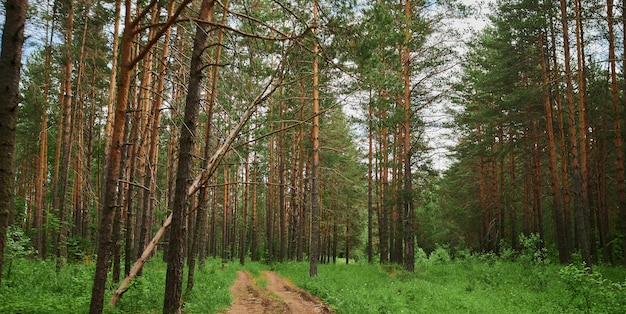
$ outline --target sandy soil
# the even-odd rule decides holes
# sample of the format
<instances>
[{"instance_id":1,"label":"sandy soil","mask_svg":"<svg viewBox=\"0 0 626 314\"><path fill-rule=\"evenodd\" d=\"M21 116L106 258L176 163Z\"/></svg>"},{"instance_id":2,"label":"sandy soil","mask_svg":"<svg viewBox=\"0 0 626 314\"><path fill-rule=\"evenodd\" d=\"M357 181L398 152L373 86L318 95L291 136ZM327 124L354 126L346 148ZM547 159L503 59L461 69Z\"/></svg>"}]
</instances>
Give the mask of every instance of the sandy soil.
<instances>
[{"instance_id":1,"label":"sandy soil","mask_svg":"<svg viewBox=\"0 0 626 314\"><path fill-rule=\"evenodd\" d=\"M263 271L260 277L256 278L249 273L244 271L239 271L237 275L237 279L234 285L230 289L235 301L233 305L225 314L246 314L250 313L257 314L294 313L294 314L319 313L334 313L329 307L325 305L317 298L306 291L299 288L271 271Z\"/></svg>"}]
</instances>

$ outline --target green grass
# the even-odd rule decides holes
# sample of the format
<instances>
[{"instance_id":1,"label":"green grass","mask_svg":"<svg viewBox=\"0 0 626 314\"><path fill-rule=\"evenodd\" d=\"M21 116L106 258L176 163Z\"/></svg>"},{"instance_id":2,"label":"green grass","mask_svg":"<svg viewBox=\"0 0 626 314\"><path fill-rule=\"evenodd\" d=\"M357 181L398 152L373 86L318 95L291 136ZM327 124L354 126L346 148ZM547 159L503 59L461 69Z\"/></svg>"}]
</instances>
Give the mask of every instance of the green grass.
<instances>
[{"instance_id":1,"label":"green grass","mask_svg":"<svg viewBox=\"0 0 626 314\"><path fill-rule=\"evenodd\" d=\"M34 261L23 259L15 259L11 267L11 272L9 276L4 275L0 290L0 313L83 313L88 312L94 267L93 265L70 264L63 267L59 273L55 272L56 265L54 261Z\"/></svg>"},{"instance_id":2,"label":"green grass","mask_svg":"<svg viewBox=\"0 0 626 314\"><path fill-rule=\"evenodd\" d=\"M59 273L55 273L55 263L51 261L39 261L23 259L18 259L13 262L10 277L4 277L0 289L0 313L88 313L94 269L94 264L67 264ZM155 258L144 266L143 276L135 279L115 307L106 306L118 284L107 283L104 313L161 313L162 309L166 270L166 264L159 258ZM234 263L222 268L220 260L208 260L205 267L196 271L194 290L185 300L184 313L214 313L228 308L232 301L228 288L233 284L240 266Z\"/></svg>"},{"instance_id":3,"label":"green grass","mask_svg":"<svg viewBox=\"0 0 626 314\"><path fill-rule=\"evenodd\" d=\"M387 266L354 263L347 265L343 263L319 265L317 278L309 278L308 263L291 262L269 265L248 262L243 268L236 262L229 263L223 269L220 260L208 260L205 268L197 270L193 294L185 298L184 313L215 313L227 309L232 301L228 288L233 284L238 270L244 269L258 277L263 269L272 269L320 297L340 313L626 313L626 270L622 267L594 267L594 274L589 274L580 267L550 264L519 259L515 261L490 255L474 256L455 261L431 255L431 259L419 258L414 273L409 273L394 265ZM56 274L54 262L15 259L10 275L4 277L0 289L0 313L88 313L94 264L69 264ZM105 313L162 313L166 266L159 257L146 264L142 277L135 280L116 307L105 307ZM107 303L117 285L109 283L105 299Z\"/></svg>"},{"instance_id":4,"label":"green grass","mask_svg":"<svg viewBox=\"0 0 626 314\"><path fill-rule=\"evenodd\" d=\"M317 278L308 277L308 264L288 263L275 266L275 270L283 276L291 278L293 282L317 295L341 313L586 313L624 313L626 309L625 272L623 268L596 268L596 276L602 277L601 272L606 269L620 269L621 285L607 280L601 285L596 285L593 279L585 277L576 282L576 287L589 286L588 290L573 288L566 283L572 279L561 273L562 265L553 265L516 263L493 259L471 258L461 261L435 263L431 262L418 263L415 273L404 272L400 267L358 264L319 265ZM591 304L585 299L592 299Z\"/></svg>"}]
</instances>

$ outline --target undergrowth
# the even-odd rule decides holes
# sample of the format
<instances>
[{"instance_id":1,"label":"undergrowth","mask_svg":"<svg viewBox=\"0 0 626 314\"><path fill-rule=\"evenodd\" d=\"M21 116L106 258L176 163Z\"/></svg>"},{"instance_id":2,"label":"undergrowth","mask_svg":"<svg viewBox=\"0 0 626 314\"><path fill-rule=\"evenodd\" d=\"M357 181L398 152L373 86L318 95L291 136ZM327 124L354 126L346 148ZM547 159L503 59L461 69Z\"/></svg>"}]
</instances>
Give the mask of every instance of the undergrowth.
<instances>
[{"instance_id":1,"label":"undergrowth","mask_svg":"<svg viewBox=\"0 0 626 314\"><path fill-rule=\"evenodd\" d=\"M596 266L592 274L580 265L563 266L552 263L546 258L545 250L536 244L536 239L522 239L525 247L520 253L507 255L483 254L478 255L464 254L464 258L451 259L446 248L441 247L428 255L419 250L416 255L416 267L414 273L405 272L399 265L339 264L318 265L318 276L314 278L308 277L308 263L287 263L275 265L275 270L282 275L289 278L296 284L318 296L340 313L626 313L626 272L623 268ZM605 278L602 273L611 273L611 280Z\"/></svg>"},{"instance_id":2,"label":"undergrowth","mask_svg":"<svg viewBox=\"0 0 626 314\"><path fill-rule=\"evenodd\" d=\"M271 265L248 262L242 267L235 261L222 266L221 260L208 260L204 267L196 271L194 291L184 299L183 313L217 313L228 308L232 301L229 288L234 282L237 271L243 269L258 277L263 269L271 269L319 297L340 313L626 313L626 271L621 267L594 266L593 273L579 263L565 266L551 263L534 238L520 240L523 249L519 252L503 249L500 255L457 252L455 259L451 258L446 247L439 247L428 255L420 249L416 254L415 273L405 272L401 266L359 263L318 264L318 277L309 278L308 263L289 262ZM94 266L93 262L67 264L57 274L54 261L40 261L21 256L13 256L9 275L6 269L0 289L0 313L88 313ZM159 258L154 258L144 267L143 276L135 280L115 307L105 306L105 313L158 313L162 311L166 266ZM108 282L106 303L118 285Z\"/></svg>"}]
</instances>

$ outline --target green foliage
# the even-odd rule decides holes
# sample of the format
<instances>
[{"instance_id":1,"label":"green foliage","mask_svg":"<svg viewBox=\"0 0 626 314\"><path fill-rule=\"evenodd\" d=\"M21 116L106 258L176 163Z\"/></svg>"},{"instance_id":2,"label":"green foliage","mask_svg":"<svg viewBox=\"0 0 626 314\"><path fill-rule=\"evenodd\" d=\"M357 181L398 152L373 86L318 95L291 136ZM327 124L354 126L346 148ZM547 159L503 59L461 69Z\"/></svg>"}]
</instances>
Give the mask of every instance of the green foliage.
<instances>
[{"instance_id":1,"label":"green foliage","mask_svg":"<svg viewBox=\"0 0 626 314\"><path fill-rule=\"evenodd\" d=\"M519 237L519 243L522 249L520 253L520 259L524 262L532 263L537 264L546 263L549 261L546 259L547 253L547 249L544 247L539 235L534 233L527 236L520 234Z\"/></svg>"},{"instance_id":2,"label":"green foliage","mask_svg":"<svg viewBox=\"0 0 626 314\"><path fill-rule=\"evenodd\" d=\"M576 265L571 264L562 268L559 272L560 277L565 285L565 289L568 293L568 297L562 305L564 313L572 311L588 313L626 313L626 280L620 283L611 282L603 277L602 273L596 272L592 272L590 268L585 267L581 264Z\"/></svg>"},{"instance_id":3,"label":"green foliage","mask_svg":"<svg viewBox=\"0 0 626 314\"><path fill-rule=\"evenodd\" d=\"M451 259L448 248L440 246L437 246L435 250L431 253L429 257L429 261L433 264L441 264L448 263L452 260Z\"/></svg>"},{"instance_id":4,"label":"green foliage","mask_svg":"<svg viewBox=\"0 0 626 314\"><path fill-rule=\"evenodd\" d=\"M425 253L420 253L415 274L405 271L400 266L357 263L347 265L342 263L318 265L318 277L312 278L308 276L308 263L290 262L270 265L247 262L244 268L237 263L222 265L220 259L208 260L205 267L196 271L194 291L184 300L183 313L218 313L228 308L232 301L229 288L234 282L238 270L244 269L258 276L262 270L270 268L321 298L340 313L602 313L624 313L626 308L626 274L623 268L598 267L593 274L581 266L570 265L565 267L547 263L538 263L536 268L530 268L519 261L512 261L493 254L470 255L463 259L450 260L446 247L439 247L427 258ZM54 261L37 261L17 257L14 261L13 275L5 279L0 287L0 313L84 313L88 311L94 264L68 264L57 273ZM105 307L105 313L160 313L162 309L166 264L156 258L145 265L143 276L135 279L116 307ZM535 278L539 268L543 273L543 284L539 289ZM109 283L105 300L109 299L118 284Z\"/></svg>"},{"instance_id":5,"label":"green foliage","mask_svg":"<svg viewBox=\"0 0 626 314\"><path fill-rule=\"evenodd\" d=\"M0 289L0 313L88 313L91 289L95 264L78 264L70 263L56 272L55 261L40 261L15 257L12 276L3 279ZM242 269L238 264L228 265L222 269L221 260L208 260L205 267L196 271L196 280L193 293L185 300L184 313L216 313L229 307L232 301L229 288L234 282L237 270ZM143 276L134 280L116 307L105 307L105 313L158 313L162 311L166 266L159 258L155 258L144 266ZM109 281L105 298L107 302L118 285ZM262 267L255 263L247 265L258 271Z\"/></svg>"},{"instance_id":6,"label":"green foliage","mask_svg":"<svg viewBox=\"0 0 626 314\"><path fill-rule=\"evenodd\" d=\"M2 276L5 278L9 277L11 273L11 268L12 264L15 259L22 258L36 254L37 251L31 246L30 240L27 235L25 235L22 229L18 227L13 226L9 226L7 229L5 252L4 253L4 262L6 266L6 276Z\"/></svg>"},{"instance_id":7,"label":"green foliage","mask_svg":"<svg viewBox=\"0 0 626 314\"><path fill-rule=\"evenodd\" d=\"M3 281L0 291L0 313L87 313L89 306L90 294L94 269L93 265L73 264L67 264L57 273L55 261L42 261L19 258L14 260L12 276Z\"/></svg>"},{"instance_id":8,"label":"green foliage","mask_svg":"<svg viewBox=\"0 0 626 314\"><path fill-rule=\"evenodd\" d=\"M79 236L75 236L67 239L67 244L68 256L68 260L76 262L84 261L93 250L92 245L90 240Z\"/></svg>"},{"instance_id":9,"label":"green foliage","mask_svg":"<svg viewBox=\"0 0 626 314\"><path fill-rule=\"evenodd\" d=\"M469 255L465 258L452 261L446 259L447 251L444 247L438 247L427 260L424 255L418 254L416 273L410 273L392 265L383 265L355 264L319 265L318 277L312 278L308 276L306 263L288 263L276 265L276 271L321 298L340 313L575 313L580 312L580 307L566 306L569 300L564 300L563 295L568 288L564 283L560 274L560 266L547 263L539 263L534 271L529 273L529 268L518 261L512 261L493 254ZM624 293L624 285L606 283L606 295L610 295L612 303L604 302L593 308L593 313L623 313ZM538 280L534 278L538 271L543 272L542 287L538 289ZM571 292L580 299L580 292ZM622 277L626 274L621 270Z\"/></svg>"}]
</instances>

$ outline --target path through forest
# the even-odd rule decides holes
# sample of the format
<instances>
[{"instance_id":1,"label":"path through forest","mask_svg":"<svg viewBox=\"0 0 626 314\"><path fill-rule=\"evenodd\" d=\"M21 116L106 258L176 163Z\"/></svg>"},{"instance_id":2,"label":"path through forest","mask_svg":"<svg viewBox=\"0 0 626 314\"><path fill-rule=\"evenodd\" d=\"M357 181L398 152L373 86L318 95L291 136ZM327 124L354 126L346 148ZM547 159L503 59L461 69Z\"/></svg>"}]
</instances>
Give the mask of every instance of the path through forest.
<instances>
[{"instance_id":1,"label":"path through forest","mask_svg":"<svg viewBox=\"0 0 626 314\"><path fill-rule=\"evenodd\" d=\"M321 300L306 291L299 288L290 282L282 278L272 271L263 271L257 279L250 273L239 270L235 284L229 289L235 299L233 306L224 314L245 314L252 313L256 314L293 313L300 313L304 314L313 313L334 313L327 305L323 304Z\"/></svg>"}]
</instances>

